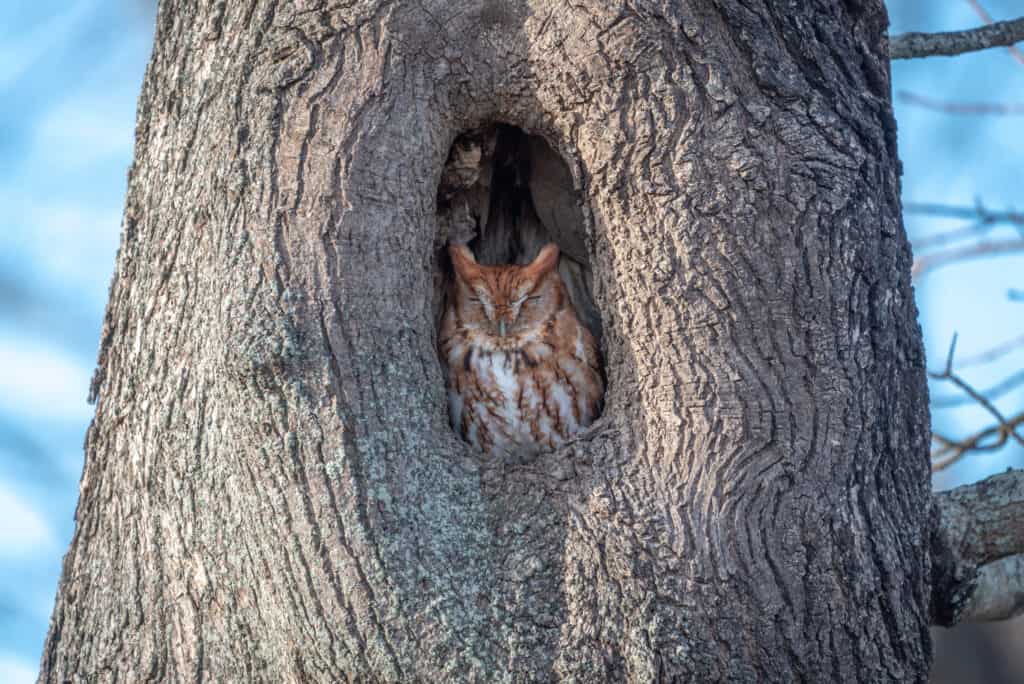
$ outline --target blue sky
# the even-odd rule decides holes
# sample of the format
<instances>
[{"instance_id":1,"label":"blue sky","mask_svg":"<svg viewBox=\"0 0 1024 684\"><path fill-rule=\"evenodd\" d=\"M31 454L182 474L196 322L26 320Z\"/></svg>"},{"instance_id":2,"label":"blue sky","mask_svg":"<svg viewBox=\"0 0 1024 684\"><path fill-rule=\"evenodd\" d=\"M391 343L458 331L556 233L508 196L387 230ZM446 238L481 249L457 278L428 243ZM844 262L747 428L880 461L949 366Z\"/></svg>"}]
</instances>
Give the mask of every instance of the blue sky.
<instances>
[{"instance_id":1,"label":"blue sky","mask_svg":"<svg viewBox=\"0 0 1024 684\"><path fill-rule=\"evenodd\" d=\"M132 152L136 98L151 45L153 11L148 2L117 0L9 0L0 4L0 199L0 397L0 533L0 682L34 681L64 552L72 532L84 432L93 411L84 399L95 362L98 337L118 240L127 170Z\"/></svg>"},{"instance_id":2,"label":"blue sky","mask_svg":"<svg viewBox=\"0 0 1024 684\"><path fill-rule=\"evenodd\" d=\"M1023 212L1024 116L977 116L953 115L907 104L896 98L895 107L899 136L899 152L904 165L903 202L934 202L970 206L980 199L988 209L1014 208ZM1018 254L954 265L931 272L918 280L915 287L930 369L941 370L953 333L958 332L957 356L963 358L1024 334L1024 303L1011 301L1006 295L1008 288L1024 289L1024 255ZM1003 48L948 58L897 61L893 65L893 92L907 91L937 99L973 102L1024 103L1024 67ZM891 32L955 30L979 25L979 19L965 0L889 0ZM996 454L975 456L935 476L935 487L943 489L1013 467L1024 467L1021 448L1008 448ZM944 433L962 436L991 421L982 408L969 405L961 409L936 411L932 422ZM978 388L990 387L1015 370L1024 369L1024 347L995 364L969 368L963 375ZM912 241L965 225L964 221L941 220L907 213L904 220ZM1024 13L1020 0L988 0L981 3L996 20L1015 18ZM1003 414L1019 411L1024 401L1024 387L996 401ZM956 396L955 388L932 382L932 398ZM994 231L992 238L1018 236L1010 227Z\"/></svg>"},{"instance_id":3,"label":"blue sky","mask_svg":"<svg viewBox=\"0 0 1024 684\"><path fill-rule=\"evenodd\" d=\"M71 535L82 460L82 440L93 410L85 401L118 241L127 170L132 152L136 98L151 45L154 11L149 0L6 0L0 8L0 274L0 521L0 682L34 682L63 556ZM1021 161L1024 157L1024 116L954 116L896 102L900 151L905 166L904 201L972 204L979 198L992 209L1021 207ZM931 367L938 368L954 331L958 331L964 356L1024 333L1024 303L1012 303L1004 296L1009 286L1024 289L1024 257L1015 256L948 267L931 273L916 285ZM1024 103L1024 68L1001 49L950 59L937 58L894 64L894 88L938 98ZM978 20L964 0L890 0L892 32L952 30L978 25ZM935 479L941 489L1023 463L1020 451L1009 449L998 455L974 458ZM967 378L984 388L1024 364L1024 349L991 367L971 369ZM975 407L939 414L942 429L962 434L986 418ZM963 223L907 215L907 229L916 239ZM999 20L1023 11L1017 0L988 0L984 6ZM1024 404L1024 390L1004 396L998 404L1007 412ZM935 395L949 395L952 388L933 387Z\"/></svg>"}]
</instances>

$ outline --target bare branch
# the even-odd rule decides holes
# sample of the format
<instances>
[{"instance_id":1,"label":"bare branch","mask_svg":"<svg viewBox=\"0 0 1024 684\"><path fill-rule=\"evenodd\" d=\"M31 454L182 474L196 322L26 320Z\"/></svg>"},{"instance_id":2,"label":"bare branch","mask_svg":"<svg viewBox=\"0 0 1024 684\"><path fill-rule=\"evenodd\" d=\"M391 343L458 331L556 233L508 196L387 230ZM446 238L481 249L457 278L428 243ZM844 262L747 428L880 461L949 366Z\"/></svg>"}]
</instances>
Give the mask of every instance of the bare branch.
<instances>
[{"instance_id":1,"label":"bare branch","mask_svg":"<svg viewBox=\"0 0 1024 684\"><path fill-rule=\"evenodd\" d=\"M1009 471L980 482L934 495L935 522L931 543L932 573L932 623L949 626L962 621L987 621L1008 619L1024 613L1024 471ZM995 418L997 425L959 442L936 435L932 437L943 446L938 455L952 453L945 461L932 462L936 470L953 462L969 451L990 450L1002 446L1011 436L1024 447L1024 439L1016 431L1017 426L1024 423L1024 411L1007 420L992 403L993 391L1023 381L1024 373L1019 373L987 393L977 391L953 370L957 336L953 336L942 372L929 374L932 378L950 382L964 392L970 400L982 406ZM978 232L995 221L979 206L972 210L941 205L920 205L919 212L973 219L980 223L970 228L937 236L943 240L957 239ZM990 253L993 245L1013 244L1008 243L981 243L929 256L933 265ZM1023 335L968 359L962 365L990 363L1021 346L1024 341ZM967 0L985 21L992 21L977 0ZM927 268L919 258L914 270L919 273ZM1014 49L1014 56L1024 64L1024 56ZM1021 226L1020 217L1014 216L1011 222ZM1024 240L1020 240L1017 249L1024 249Z\"/></svg>"},{"instance_id":2,"label":"bare branch","mask_svg":"<svg viewBox=\"0 0 1024 684\"><path fill-rule=\"evenodd\" d=\"M916 257L912 269L912 277L916 279L924 273L937 267L982 257L1020 252L1024 252L1024 239L1015 239L1013 240L989 241L980 241L974 244L924 255Z\"/></svg>"},{"instance_id":3,"label":"bare branch","mask_svg":"<svg viewBox=\"0 0 1024 684\"><path fill-rule=\"evenodd\" d=\"M967 453L979 451L994 451L1003 447L1012 433L1019 441L1020 437L1014 430L1024 424L1024 411L1004 421L985 428L962 440L955 440L936 433L932 433L932 439L941 447L932 453L932 471L938 471L943 470L961 459Z\"/></svg>"},{"instance_id":4,"label":"bare branch","mask_svg":"<svg viewBox=\"0 0 1024 684\"><path fill-rule=\"evenodd\" d=\"M992 18L984 8L980 4L977 0L967 0L968 3L983 22L990 25L994 23ZM1008 50L1010 53L1020 64L1024 65L1024 54L1013 45L1009 45Z\"/></svg>"},{"instance_id":5,"label":"bare branch","mask_svg":"<svg viewBox=\"0 0 1024 684\"><path fill-rule=\"evenodd\" d=\"M986 592L992 592L1000 578L1000 567L985 571L983 566L1024 552L1024 470L1000 474L979 482L935 495L935 526L932 540L933 582L932 622L936 624L953 625L969 615L978 620L998 613L984 607L996 601L992 593L979 594L979 603L973 603L976 591L982 583L979 579L988 575Z\"/></svg>"},{"instance_id":6,"label":"bare branch","mask_svg":"<svg viewBox=\"0 0 1024 684\"><path fill-rule=\"evenodd\" d=\"M961 102L936 99L904 90L899 90L896 97L906 103L951 114L977 115L982 114L1011 115L1024 115L1024 104L992 102Z\"/></svg>"},{"instance_id":7,"label":"bare branch","mask_svg":"<svg viewBox=\"0 0 1024 684\"><path fill-rule=\"evenodd\" d=\"M981 567L978 572L977 584L961 615L961 622L985 622L1011 619L1024 613L1024 555L1014 555Z\"/></svg>"},{"instance_id":8,"label":"bare branch","mask_svg":"<svg viewBox=\"0 0 1024 684\"><path fill-rule=\"evenodd\" d=\"M996 224L981 222L973 224L968 227L937 234L918 239L912 241L915 250L922 250L958 242L967 238L976 237L991 231Z\"/></svg>"},{"instance_id":9,"label":"bare branch","mask_svg":"<svg viewBox=\"0 0 1024 684\"><path fill-rule=\"evenodd\" d=\"M939 449L932 452L932 471L941 470L956 462L966 454L973 451L991 451L1001 448L1011 437L1024 447L1024 439L1016 431L1017 426L1024 423L1024 412L1007 420L989 399L953 371L955 349L958 336L954 333L943 372L929 372L931 378L950 382L960 389L972 400L986 409L996 419L996 425L962 440L954 440L937 433L932 433L932 439L940 445Z\"/></svg>"},{"instance_id":10,"label":"bare branch","mask_svg":"<svg viewBox=\"0 0 1024 684\"><path fill-rule=\"evenodd\" d=\"M975 355L960 359L957 365L959 369L991 363L1016 350L1024 347L1024 334L1016 337L999 344ZM985 393L991 397L991 391Z\"/></svg>"},{"instance_id":11,"label":"bare branch","mask_svg":"<svg viewBox=\"0 0 1024 684\"><path fill-rule=\"evenodd\" d=\"M932 373L928 374L934 379L949 381L961 390L977 403L984 407L1000 424L1006 425L1007 421L1000 412L983 393L979 392L952 370L953 360L953 355L956 339L955 334L950 349L945 370L941 373ZM1024 438L1020 437L1011 428L1009 433L1024 447Z\"/></svg>"},{"instance_id":12,"label":"bare branch","mask_svg":"<svg viewBox=\"0 0 1024 684\"><path fill-rule=\"evenodd\" d=\"M960 553L980 565L1024 552L1024 470L1012 470L988 478L984 480L937 494L936 501L946 528Z\"/></svg>"},{"instance_id":13,"label":"bare branch","mask_svg":"<svg viewBox=\"0 0 1024 684\"><path fill-rule=\"evenodd\" d=\"M1024 370L1015 373L1001 381L998 384L980 393L990 400L994 399L1024 384ZM951 408L968 404L974 401L972 397L939 397L931 399L931 405L935 408ZM961 368L965 364L960 364Z\"/></svg>"},{"instance_id":14,"label":"bare branch","mask_svg":"<svg viewBox=\"0 0 1024 684\"><path fill-rule=\"evenodd\" d=\"M985 224L991 224L1003 222L1024 226L1024 213L1013 211L991 211L979 202L976 206L970 207L932 203L909 203L904 206L904 212L909 213L975 220Z\"/></svg>"},{"instance_id":15,"label":"bare branch","mask_svg":"<svg viewBox=\"0 0 1024 684\"><path fill-rule=\"evenodd\" d=\"M905 33L890 38L890 59L904 59L934 56L952 56L969 52L1011 45L1024 39L1024 17L1010 21L996 22L983 27L962 31L938 33Z\"/></svg>"},{"instance_id":16,"label":"bare branch","mask_svg":"<svg viewBox=\"0 0 1024 684\"><path fill-rule=\"evenodd\" d=\"M971 207L930 203L909 203L904 206L904 213L971 220L973 223L965 227L912 240L914 249L920 250L947 245L983 235L1002 224L1008 224L1014 227L1024 236L1024 214L1013 210L995 211L986 208L979 200L975 206Z\"/></svg>"},{"instance_id":17,"label":"bare branch","mask_svg":"<svg viewBox=\"0 0 1024 684\"><path fill-rule=\"evenodd\" d=\"M949 376L952 372L956 346L958 339L958 333L954 332L949 349L948 349L945 367L943 373L941 374L930 373L929 375L943 379Z\"/></svg>"}]
</instances>

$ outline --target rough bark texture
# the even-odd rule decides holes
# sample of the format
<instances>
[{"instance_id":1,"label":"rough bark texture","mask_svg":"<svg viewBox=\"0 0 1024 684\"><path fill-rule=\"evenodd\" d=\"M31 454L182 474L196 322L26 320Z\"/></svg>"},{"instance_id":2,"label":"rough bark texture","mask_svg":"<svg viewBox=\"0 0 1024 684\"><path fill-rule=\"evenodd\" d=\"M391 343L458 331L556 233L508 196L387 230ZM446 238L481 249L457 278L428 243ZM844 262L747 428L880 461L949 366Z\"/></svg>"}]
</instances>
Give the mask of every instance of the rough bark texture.
<instances>
[{"instance_id":1,"label":"rough bark texture","mask_svg":"<svg viewBox=\"0 0 1024 684\"><path fill-rule=\"evenodd\" d=\"M96 378L97 414L88 436L77 523L42 661L42 681L106 681L925 681L929 660L929 469L925 374L900 211L883 8L880 1L599 0L227 1L164 0L143 93L121 245ZM604 417L579 440L523 466L482 461L448 427L432 310L437 257L435 201L442 167L456 135L497 120L545 138L566 162L585 205L583 232L602 324L609 387Z\"/></svg>"},{"instance_id":2,"label":"rough bark texture","mask_svg":"<svg viewBox=\"0 0 1024 684\"><path fill-rule=\"evenodd\" d=\"M962 31L938 33L906 33L892 37L890 44L890 55L892 59L904 59L934 56L953 56L969 52L987 49L994 47L1010 46L1024 39L1024 17L1015 20L992 23L975 29Z\"/></svg>"},{"instance_id":3,"label":"rough bark texture","mask_svg":"<svg viewBox=\"0 0 1024 684\"><path fill-rule=\"evenodd\" d=\"M978 568L978 577L975 589L961 616L961 620L967 622L980 622L1006 620L1012 619L1024 614L1024 555L1013 555Z\"/></svg>"},{"instance_id":4,"label":"rough bark texture","mask_svg":"<svg viewBox=\"0 0 1024 684\"><path fill-rule=\"evenodd\" d=\"M932 541L932 598L933 623L949 627L961 621L979 621L1009 619L1024 610L1024 554L1024 519L1024 471L1016 470L996 475L979 482L939 493L935 498L935 531Z\"/></svg>"}]
</instances>

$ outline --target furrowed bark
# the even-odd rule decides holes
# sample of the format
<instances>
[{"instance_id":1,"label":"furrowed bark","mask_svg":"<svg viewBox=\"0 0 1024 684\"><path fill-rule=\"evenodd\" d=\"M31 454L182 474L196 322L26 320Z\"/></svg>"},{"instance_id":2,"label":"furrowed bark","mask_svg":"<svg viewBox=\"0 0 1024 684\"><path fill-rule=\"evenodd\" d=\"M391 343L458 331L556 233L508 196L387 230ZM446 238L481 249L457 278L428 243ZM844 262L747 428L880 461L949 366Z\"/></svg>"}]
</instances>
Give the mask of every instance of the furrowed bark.
<instances>
[{"instance_id":1,"label":"furrowed bark","mask_svg":"<svg viewBox=\"0 0 1024 684\"><path fill-rule=\"evenodd\" d=\"M949 627L961 621L985 621L1006 619L1019 615L1024 607L1024 573L1020 554L1024 554L1024 471L1010 471L982 481L937 494L935 498L935 533L933 539L933 623Z\"/></svg>"},{"instance_id":2,"label":"furrowed bark","mask_svg":"<svg viewBox=\"0 0 1024 684\"><path fill-rule=\"evenodd\" d=\"M879 0L795 3L723 0L552 3L544 1L434 0L412 3L257 0L205 3L164 0L142 96L122 242L103 335L77 520L43 657L41 680L454 681L925 681L929 664L929 436L923 351L910 284L910 253L901 221L883 6ZM456 135L497 121L543 138L566 163L584 205L579 228L601 317L608 387L604 417L580 439L524 465L483 461L448 427L432 309L438 258L436 200L441 171Z\"/></svg>"}]
</instances>

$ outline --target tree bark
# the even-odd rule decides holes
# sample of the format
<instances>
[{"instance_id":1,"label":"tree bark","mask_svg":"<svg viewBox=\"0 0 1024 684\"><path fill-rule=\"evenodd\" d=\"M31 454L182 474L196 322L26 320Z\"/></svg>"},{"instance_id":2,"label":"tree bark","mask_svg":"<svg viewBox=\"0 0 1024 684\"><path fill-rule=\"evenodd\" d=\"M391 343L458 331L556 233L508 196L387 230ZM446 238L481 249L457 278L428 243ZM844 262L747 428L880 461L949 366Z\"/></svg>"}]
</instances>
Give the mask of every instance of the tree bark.
<instances>
[{"instance_id":1,"label":"tree bark","mask_svg":"<svg viewBox=\"0 0 1024 684\"><path fill-rule=\"evenodd\" d=\"M935 495L935 531L932 541L932 623L950 627L961 621L987 621L1008 619L1024 612L1024 471L1017 470L993 476L984 480Z\"/></svg>"},{"instance_id":2,"label":"tree bark","mask_svg":"<svg viewBox=\"0 0 1024 684\"><path fill-rule=\"evenodd\" d=\"M502 1L162 0L154 51L142 92L121 245L103 335L77 520L42 661L41 681L925 681L930 661L930 489L924 356L910 284L911 255L901 222L884 12L881 0L783 3L760 0ZM448 425L436 341L433 293L438 261L436 198L442 167L455 136L496 121L544 138L566 163L583 204L582 227L602 327L608 386L604 416L582 437L525 465L487 461L459 440Z\"/></svg>"}]
</instances>

